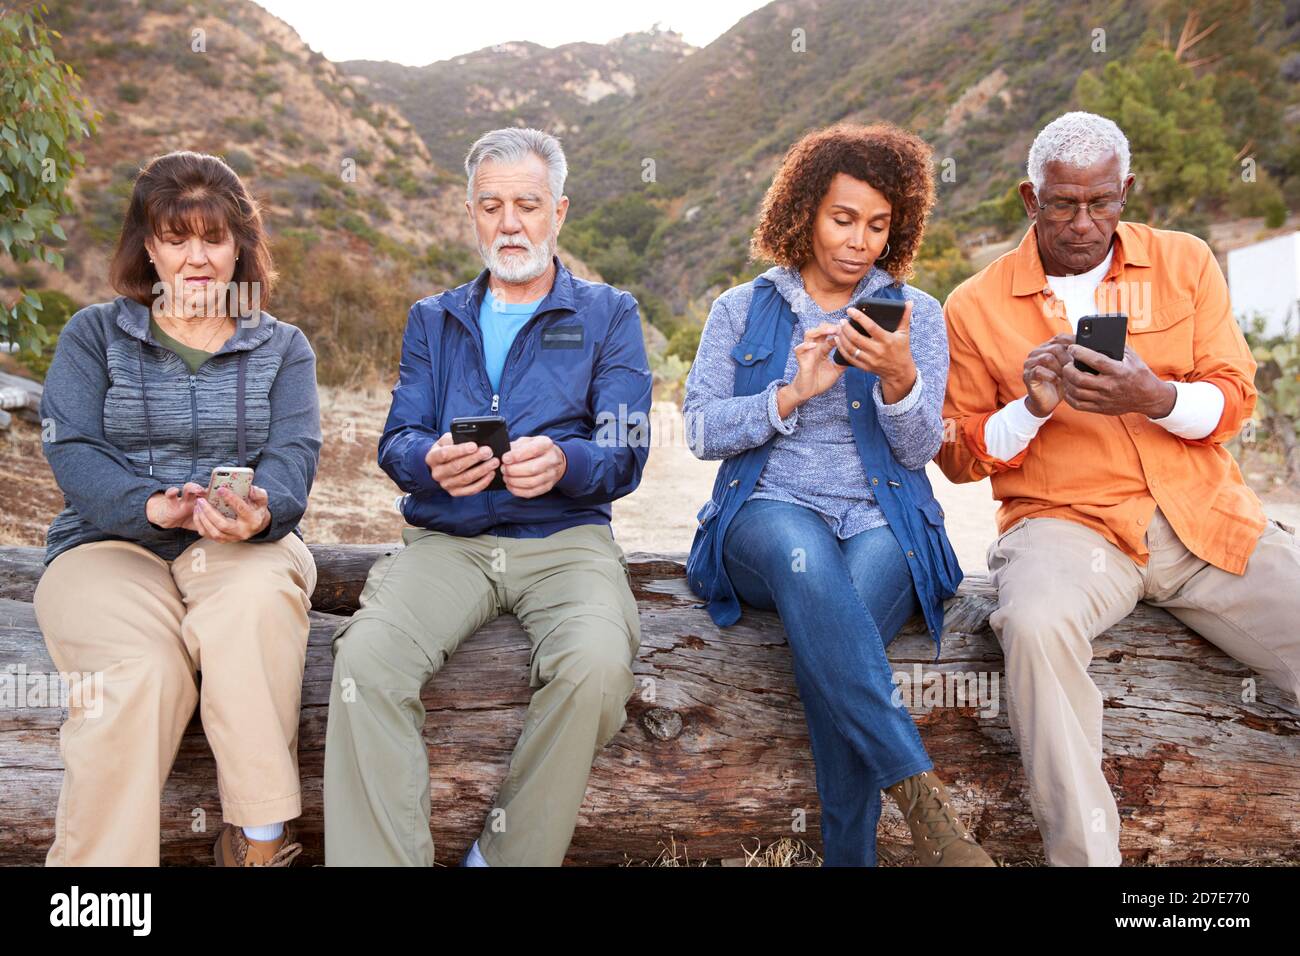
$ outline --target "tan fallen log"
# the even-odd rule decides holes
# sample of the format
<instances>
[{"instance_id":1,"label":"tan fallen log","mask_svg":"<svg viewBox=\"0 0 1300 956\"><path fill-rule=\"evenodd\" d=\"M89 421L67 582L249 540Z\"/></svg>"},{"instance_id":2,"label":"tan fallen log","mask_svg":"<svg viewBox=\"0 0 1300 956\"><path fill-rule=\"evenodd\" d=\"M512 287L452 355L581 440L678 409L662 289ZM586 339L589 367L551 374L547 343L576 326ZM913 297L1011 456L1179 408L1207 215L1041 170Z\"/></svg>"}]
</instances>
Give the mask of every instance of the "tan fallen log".
<instances>
[{"instance_id":1,"label":"tan fallen log","mask_svg":"<svg viewBox=\"0 0 1300 956\"><path fill-rule=\"evenodd\" d=\"M628 723L595 762L569 860L600 865L655 857L671 838L694 859L737 857L747 849L789 835L820 846L812 763L781 626L774 615L750 611L735 627L719 632L685 586L680 555L629 555L644 630ZM1300 861L1300 708L1260 679L1255 699L1242 699L1253 675L1157 608L1141 607L1096 642L1092 673L1106 699L1106 765L1123 817L1122 848L1127 862ZM985 579L971 577L949 609L943 656L938 664L917 620L889 651L896 674L919 678L915 686L932 691L935 675L984 675L986 693L959 701L906 696L931 755L976 835L995 857L1007 862L1041 861L1041 844L1025 800L1023 776L1001 698L1001 654L986 624L995 599ZM456 863L477 833L502 778L527 705L527 643L514 618L506 615L470 639L424 692L433 805L431 824L439 863ZM61 772L56 740L64 709L30 702L0 708L0 864L39 863L49 844ZM207 864L220 817L213 762L196 716L187 734L164 795L163 861ZM299 749L305 808L300 824L307 862L322 859L321 779L331 664L328 641L341 617L314 611L304 687ZM28 602L0 599L0 672L22 665L29 674L52 669ZM316 596L341 609L353 605L367 566L384 547L315 546L322 582ZM39 573L39 549L0 549L0 587L19 594ZM883 858L908 862L910 843L896 809L887 805L879 837ZM192 831L199 810L206 816L206 833Z\"/></svg>"}]
</instances>

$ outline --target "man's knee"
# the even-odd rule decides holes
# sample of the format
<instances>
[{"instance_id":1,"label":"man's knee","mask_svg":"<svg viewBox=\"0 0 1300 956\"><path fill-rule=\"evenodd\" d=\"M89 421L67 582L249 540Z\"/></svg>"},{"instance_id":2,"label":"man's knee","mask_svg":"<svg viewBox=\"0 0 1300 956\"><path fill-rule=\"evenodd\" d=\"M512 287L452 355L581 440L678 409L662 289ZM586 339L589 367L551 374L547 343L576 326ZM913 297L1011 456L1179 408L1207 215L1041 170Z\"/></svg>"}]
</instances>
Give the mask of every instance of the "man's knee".
<instances>
[{"instance_id":1,"label":"man's knee","mask_svg":"<svg viewBox=\"0 0 1300 956\"><path fill-rule=\"evenodd\" d=\"M545 639L538 655L538 675L541 682L561 681L572 688L571 692L581 706L600 710L602 740L612 737L625 720L625 704L634 687L634 677L631 667L632 657L626 625L604 614L572 618Z\"/></svg>"},{"instance_id":2,"label":"man's knee","mask_svg":"<svg viewBox=\"0 0 1300 956\"><path fill-rule=\"evenodd\" d=\"M573 619L557 628L543 643L551 645L538 651L546 657L541 663L542 676L547 679L561 678L575 684L617 687L625 684L630 692L632 678L630 642L627 625L609 615Z\"/></svg>"},{"instance_id":3,"label":"man's knee","mask_svg":"<svg viewBox=\"0 0 1300 956\"><path fill-rule=\"evenodd\" d=\"M373 687L394 690L418 690L427 679L432 668L428 659L412 637L380 611L373 609L362 609L355 614L334 637L332 644L334 663L333 679L336 685L348 679L357 687Z\"/></svg>"},{"instance_id":4,"label":"man's knee","mask_svg":"<svg viewBox=\"0 0 1300 956\"><path fill-rule=\"evenodd\" d=\"M1007 668L1089 659L1091 655L1090 639L1086 634L1086 625L1061 598L1060 593L1042 587L1012 596L1000 595L998 608L991 614L989 621L1002 649Z\"/></svg>"}]
</instances>

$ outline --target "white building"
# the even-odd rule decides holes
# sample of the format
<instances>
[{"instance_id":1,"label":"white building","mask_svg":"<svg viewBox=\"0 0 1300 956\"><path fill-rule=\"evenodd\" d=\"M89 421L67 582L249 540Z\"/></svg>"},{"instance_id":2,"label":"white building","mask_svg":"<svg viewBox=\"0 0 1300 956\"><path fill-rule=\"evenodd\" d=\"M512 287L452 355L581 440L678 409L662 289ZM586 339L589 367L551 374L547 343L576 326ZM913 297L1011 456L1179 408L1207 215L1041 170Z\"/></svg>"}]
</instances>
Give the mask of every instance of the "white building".
<instances>
[{"instance_id":1,"label":"white building","mask_svg":"<svg viewBox=\"0 0 1300 956\"><path fill-rule=\"evenodd\" d=\"M1256 314L1265 318L1265 335L1275 335L1287 332L1294 336L1300 336L1300 232L1294 232L1227 252L1228 280L1233 311L1243 326L1248 328L1250 319Z\"/></svg>"}]
</instances>

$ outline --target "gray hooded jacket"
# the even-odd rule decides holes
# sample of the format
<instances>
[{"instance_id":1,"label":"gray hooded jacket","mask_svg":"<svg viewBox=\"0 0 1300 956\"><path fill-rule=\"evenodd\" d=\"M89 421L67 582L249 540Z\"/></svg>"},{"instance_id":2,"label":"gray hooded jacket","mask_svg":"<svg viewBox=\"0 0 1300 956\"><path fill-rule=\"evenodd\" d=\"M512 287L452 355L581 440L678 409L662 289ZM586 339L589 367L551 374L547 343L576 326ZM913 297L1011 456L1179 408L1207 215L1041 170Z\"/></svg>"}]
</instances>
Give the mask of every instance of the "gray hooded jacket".
<instances>
[{"instance_id":1,"label":"gray hooded jacket","mask_svg":"<svg viewBox=\"0 0 1300 956\"><path fill-rule=\"evenodd\" d=\"M158 343L149 332L149 307L122 296L112 301L91 305L74 314L62 332L46 380L42 400L43 450L65 499L65 506L47 530L46 564L67 549L95 540L120 539L135 542L170 562L200 536L191 530L158 528L146 519L145 502L155 492L193 480L206 487L213 467L243 464L255 470L254 483L268 492L271 524L251 541L276 540L298 529L315 475L321 442L314 353L301 331L262 312L257 320L241 318L233 336L192 375L181 358Z\"/></svg>"}]
</instances>

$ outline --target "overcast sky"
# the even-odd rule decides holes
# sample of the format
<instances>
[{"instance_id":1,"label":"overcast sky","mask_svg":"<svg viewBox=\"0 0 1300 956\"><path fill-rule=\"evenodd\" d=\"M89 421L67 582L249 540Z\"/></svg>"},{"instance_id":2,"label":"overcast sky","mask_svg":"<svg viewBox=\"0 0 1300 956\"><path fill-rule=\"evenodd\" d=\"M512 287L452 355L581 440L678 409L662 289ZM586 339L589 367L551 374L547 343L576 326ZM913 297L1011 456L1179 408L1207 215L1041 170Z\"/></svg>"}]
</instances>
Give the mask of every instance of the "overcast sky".
<instances>
[{"instance_id":1,"label":"overcast sky","mask_svg":"<svg viewBox=\"0 0 1300 956\"><path fill-rule=\"evenodd\" d=\"M655 24L680 33L689 44L702 47L718 37L746 14L765 5L766 0L653 0L649 2L591 2L587 0L511 0L414 2L410 0L257 0L261 6L290 24L309 45L333 61L353 59L389 60L417 67L507 41L527 40L549 47L580 41L603 43L624 34L648 29Z\"/></svg>"}]
</instances>

